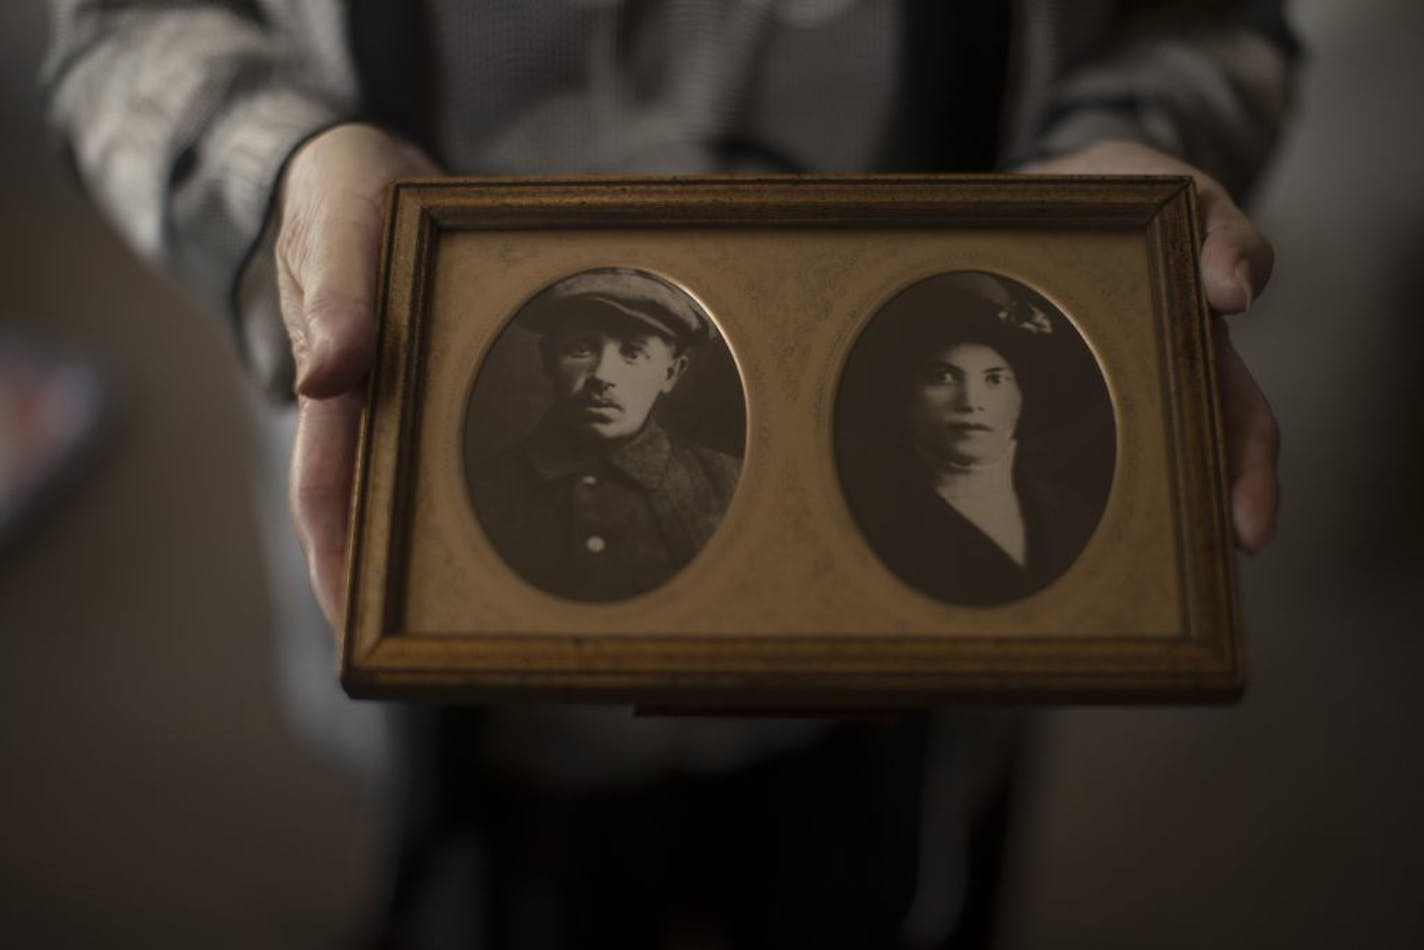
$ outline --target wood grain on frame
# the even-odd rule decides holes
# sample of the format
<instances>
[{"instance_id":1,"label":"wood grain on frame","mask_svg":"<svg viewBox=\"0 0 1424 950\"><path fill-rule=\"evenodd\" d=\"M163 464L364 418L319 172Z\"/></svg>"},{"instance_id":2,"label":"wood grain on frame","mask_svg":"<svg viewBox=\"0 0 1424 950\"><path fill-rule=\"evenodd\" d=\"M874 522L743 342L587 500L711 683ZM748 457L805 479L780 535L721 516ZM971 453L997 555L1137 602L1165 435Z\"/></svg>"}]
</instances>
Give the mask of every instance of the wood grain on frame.
<instances>
[{"instance_id":1,"label":"wood grain on frame","mask_svg":"<svg viewBox=\"0 0 1424 950\"><path fill-rule=\"evenodd\" d=\"M669 705L885 707L956 699L1178 701L1232 698L1241 690L1239 619L1211 330L1198 280L1195 204L1188 178L931 177L470 180L402 183L394 189L382 272L380 345L359 456L341 678L352 694L479 700L573 698ZM474 379L503 328L531 295L561 276L608 265L638 267L666 277L695 295L721 327L742 376L747 410L747 449L742 478L723 523L693 562L663 587L624 601L593 605L556 598L526 583L494 553L473 512L463 474L464 413ZM1118 447L1111 488L1099 526L1076 562L1055 583L1020 601L989 608L944 603L908 587L880 562L861 536L836 479L832 419L840 374L859 333L897 291L934 273L985 270L1029 286L1066 315L1096 357L1112 400Z\"/></svg>"}]
</instances>

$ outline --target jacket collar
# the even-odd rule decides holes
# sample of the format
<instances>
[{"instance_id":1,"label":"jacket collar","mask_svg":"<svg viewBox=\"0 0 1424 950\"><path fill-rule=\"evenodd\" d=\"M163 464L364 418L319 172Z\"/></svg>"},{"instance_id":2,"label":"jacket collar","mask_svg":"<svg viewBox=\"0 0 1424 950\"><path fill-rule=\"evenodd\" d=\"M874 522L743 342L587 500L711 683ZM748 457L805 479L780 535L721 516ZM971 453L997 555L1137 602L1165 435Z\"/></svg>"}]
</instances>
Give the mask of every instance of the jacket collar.
<instances>
[{"instance_id":1,"label":"jacket collar","mask_svg":"<svg viewBox=\"0 0 1424 950\"><path fill-rule=\"evenodd\" d=\"M604 463L613 467L645 490L655 489L663 482L671 458L672 446L666 431L651 417L636 436L608 451L599 452L576 443L547 415L526 443L526 452L534 472L541 480L550 481L573 475Z\"/></svg>"}]
</instances>

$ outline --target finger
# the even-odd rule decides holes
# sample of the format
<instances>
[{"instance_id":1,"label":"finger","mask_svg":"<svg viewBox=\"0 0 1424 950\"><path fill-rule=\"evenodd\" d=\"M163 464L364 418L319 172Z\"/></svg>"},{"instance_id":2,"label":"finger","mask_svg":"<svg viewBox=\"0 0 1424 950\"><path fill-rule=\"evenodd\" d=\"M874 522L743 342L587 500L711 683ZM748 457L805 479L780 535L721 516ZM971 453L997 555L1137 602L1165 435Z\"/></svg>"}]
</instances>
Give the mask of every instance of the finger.
<instances>
[{"instance_id":1,"label":"finger","mask_svg":"<svg viewBox=\"0 0 1424 950\"><path fill-rule=\"evenodd\" d=\"M1203 223L1203 243L1201 257L1202 279L1208 302L1214 311L1225 314L1245 313L1265 288L1274 266L1274 252L1270 243L1233 201L1223 188L1212 179L1198 175L1199 208Z\"/></svg>"},{"instance_id":2,"label":"finger","mask_svg":"<svg viewBox=\"0 0 1424 950\"><path fill-rule=\"evenodd\" d=\"M335 632L341 632L344 612L346 554L349 538L349 512L360 416L365 394L355 391L327 399L300 398L290 477L290 507L298 539L307 558L311 586L323 613Z\"/></svg>"},{"instance_id":3,"label":"finger","mask_svg":"<svg viewBox=\"0 0 1424 950\"><path fill-rule=\"evenodd\" d=\"M1136 142L1106 141L1066 155L1028 164L1019 171L1062 174L1189 175L1195 180L1203 227L1202 276L1208 302L1216 312L1231 314L1245 312L1264 289L1273 269L1274 254L1269 242L1237 206L1219 182L1187 163Z\"/></svg>"},{"instance_id":4,"label":"finger","mask_svg":"<svg viewBox=\"0 0 1424 950\"><path fill-rule=\"evenodd\" d=\"M282 214L277 243L278 272L282 293L282 310L297 362L297 393L317 398L335 395L357 385L370 367L375 351L374 297L386 189L397 178L435 175L439 172L421 150L370 126L354 124L335 127L309 141L293 156L283 176L279 198Z\"/></svg>"},{"instance_id":5,"label":"finger","mask_svg":"<svg viewBox=\"0 0 1424 950\"><path fill-rule=\"evenodd\" d=\"M314 196L298 197L285 216L283 240L279 242L279 268L289 289L283 296L283 311L297 364L297 393L318 399L354 388L370 368L375 349L374 301L382 215L378 198L350 190L324 199Z\"/></svg>"},{"instance_id":6,"label":"finger","mask_svg":"<svg viewBox=\"0 0 1424 950\"><path fill-rule=\"evenodd\" d=\"M1258 553L1275 535L1279 502L1278 463L1280 438L1277 422L1269 403L1224 331L1219 325L1218 348L1226 432L1232 516L1237 544L1248 553Z\"/></svg>"}]
</instances>

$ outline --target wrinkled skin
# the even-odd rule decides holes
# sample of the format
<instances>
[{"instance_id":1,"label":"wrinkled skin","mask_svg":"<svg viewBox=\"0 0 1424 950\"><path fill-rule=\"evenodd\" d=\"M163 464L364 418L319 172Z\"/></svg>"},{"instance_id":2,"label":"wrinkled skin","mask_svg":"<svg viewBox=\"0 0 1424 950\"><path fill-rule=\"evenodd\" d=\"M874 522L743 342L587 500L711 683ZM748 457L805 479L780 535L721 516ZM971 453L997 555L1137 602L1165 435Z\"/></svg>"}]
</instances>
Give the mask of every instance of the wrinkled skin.
<instances>
[{"instance_id":1,"label":"wrinkled skin","mask_svg":"<svg viewBox=\"0 0 1424 950\"><path fill-rule=\"evenodd\" d=\"M280 187L277 265L282 311L297 365L298 420L291 467L290 502L296 532L306 556L312 588L329 623L339 631L343 617L348 515L364 382L375 356L375 294L385 188L396 179L439 175L439 169L418 149L375 128L356 124L337 126L308 140L289 161ZM1202 276L1209 304L1220 314L1244 313L1266 285L1273 263L1272 247L1216 181L1180 161L1134 142L1108 142L1021 169L1036 174L1121 174L1190 175L1196 179L1205 237L1201 255ZM1238 546L1254 554L1271 540L1276 528L1278 431L1271 408L1231 343L1223 325L1218 327L1222 395L1227 428L1233 521Z\"/></svg>"}]
</instances>

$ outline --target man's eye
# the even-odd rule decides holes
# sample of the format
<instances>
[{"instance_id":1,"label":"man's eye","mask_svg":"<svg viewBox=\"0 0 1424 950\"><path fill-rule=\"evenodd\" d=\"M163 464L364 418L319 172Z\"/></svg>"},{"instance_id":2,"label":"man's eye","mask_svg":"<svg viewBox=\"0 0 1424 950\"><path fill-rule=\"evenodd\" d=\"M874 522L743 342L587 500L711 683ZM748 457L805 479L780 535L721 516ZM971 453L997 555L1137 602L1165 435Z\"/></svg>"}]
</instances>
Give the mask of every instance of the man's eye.
<instances>
[{"instance_id":1,"label":"man's eye","mask_svg":"<svg viewBox=\"0 0 1424 950\"><path fill-rule=\"evenodd\" d=\"M590 356L595 352L595 346L591 341L585 340L572 340L565 343L561 351L568 357L583 358Z\"/></svg>"},{"instance_id":2,"label":"man's eye","mask_svg":"<svg viewBox=\"0 0 1424 950\"><path fill-rule=\"evenodd\" d=\"M624 359L630 362L639 361L646 358L648 354L647 349L640 344L626 344L621 347L621 353Z\"/></svg>"}]
</instances>

